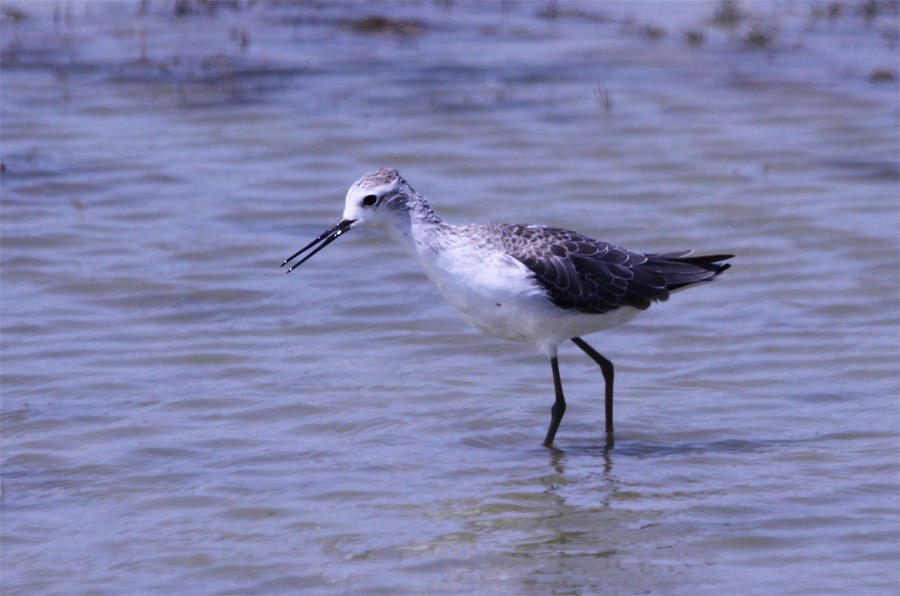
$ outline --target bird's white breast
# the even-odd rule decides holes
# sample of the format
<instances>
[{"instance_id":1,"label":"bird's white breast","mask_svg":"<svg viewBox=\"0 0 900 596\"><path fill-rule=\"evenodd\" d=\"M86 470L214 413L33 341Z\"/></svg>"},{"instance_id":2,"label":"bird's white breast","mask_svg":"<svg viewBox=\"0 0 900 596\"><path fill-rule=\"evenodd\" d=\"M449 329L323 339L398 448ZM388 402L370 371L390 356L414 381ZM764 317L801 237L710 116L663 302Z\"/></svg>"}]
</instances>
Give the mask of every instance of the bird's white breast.
<instances>
[{"instance_id":1,"label":"bird's white breast","mask_svg":"<svg viewBox=\"0 0 900 596\"><path fill-rule=\"evenodd\" d=\"M572 337L596 331L620 324L630 319L638 311L630 308L605 315L593 315L562 309L553 304L543 289L526 266L505 252L475 243L439 243L418 241L416 245L414 255L426 274L453 308L469 323L481 331L499 338L526 343L549 355L555 354L556 345Z\"/></svg>"}]
</instances>

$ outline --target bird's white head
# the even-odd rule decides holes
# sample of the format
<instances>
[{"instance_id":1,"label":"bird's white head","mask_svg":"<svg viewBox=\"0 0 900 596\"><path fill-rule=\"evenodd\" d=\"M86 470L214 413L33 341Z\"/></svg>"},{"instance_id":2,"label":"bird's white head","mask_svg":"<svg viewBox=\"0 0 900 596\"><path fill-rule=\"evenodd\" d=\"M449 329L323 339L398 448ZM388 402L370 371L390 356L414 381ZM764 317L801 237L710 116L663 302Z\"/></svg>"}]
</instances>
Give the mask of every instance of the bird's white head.
<instances>
[{"instance_id":1,"label":"bird's white head","mask_svg":"<svg viewBox=\"0 0 900 596\"><path fill-rule=\"evenodd\" d=\"M351 227L370 227L385 230L392 224L396 225L397 217L409 212L408 201L416 194L397 171L392 169L378 169L366 174L351 186L347 193L343 219L354 222Z\"/></svg>"},{"instance_id":2,"label":"bird's white head","mask_svg":"<svg viewBox=\"0 0 900 596\"><path fill-rule=\"evenodd\" d=\"M414 223L430 225L441 224L441 220L428 205L424 198L417 194L395 169L379 169L368 173L351 186L347 195L342 219L302 249L283 262L282 267L306 251L313 249L305 257L288 269L288 273L304 262L350 229L364 226L380 229L402 243L404 238L409 237L409 231Z\"/></svg>"}]
</instances>

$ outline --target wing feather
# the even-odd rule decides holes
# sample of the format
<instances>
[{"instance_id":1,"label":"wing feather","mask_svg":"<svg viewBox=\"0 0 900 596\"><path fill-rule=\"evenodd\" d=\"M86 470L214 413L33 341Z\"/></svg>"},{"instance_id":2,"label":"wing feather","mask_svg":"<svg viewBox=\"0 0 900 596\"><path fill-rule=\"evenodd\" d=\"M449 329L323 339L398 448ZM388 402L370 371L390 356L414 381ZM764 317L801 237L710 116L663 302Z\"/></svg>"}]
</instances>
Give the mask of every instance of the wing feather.
<instances>
[{"instance_id":1,"label":"wing feather","mask_svg":"<svg viewBox=\"0 0 900 596\"><path fill-rule=\"evenodd\" d=\"M594 314L602 314L624 306L629 306L642 310L646 309L655 301L665 301L672 290L703 281L708 281L731 266L720 263L733 255L687 256L693 251L683 251L660 254L641 254L564 229L531 225L489 224L491 231L483 236L485 243L497 243L496 248L503 250L525 265L556 307Z\"/></svg>"}]
</instances>

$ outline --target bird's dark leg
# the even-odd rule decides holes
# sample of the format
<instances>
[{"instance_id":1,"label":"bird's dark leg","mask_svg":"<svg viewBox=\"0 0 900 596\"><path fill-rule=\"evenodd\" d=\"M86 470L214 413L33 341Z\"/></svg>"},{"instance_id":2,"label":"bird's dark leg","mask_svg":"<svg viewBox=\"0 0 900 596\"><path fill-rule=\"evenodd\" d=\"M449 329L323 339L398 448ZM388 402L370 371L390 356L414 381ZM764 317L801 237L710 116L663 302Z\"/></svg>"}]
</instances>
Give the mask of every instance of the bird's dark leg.
<instances>
[{"instance_id":1,"label":"bird's dark leg","mask_svg":"<svg viewBox=\"0 0 900 596\"><path fill-rule=\"evenodd\" d=\"M551 422L544 443L544 447L551 447L553 443L555 436L566 409L566 404L562 389L557 356L551 357L551 364L556 397L556 401L551 408Z\"/></svg>"},{"instance_id":2,"label":"bird's dark leg","mask_svg":"<svg viewBox=\"0 0 900 596\"><path fill-rule=\"evenodd\" d=\"M575 337L571 340L579 347L600 366L605 382L605 403L606 431L610 436L613 431L613 392L614 370L612 362L600 354L579 337Z\"/></svg>"}]
</instances>

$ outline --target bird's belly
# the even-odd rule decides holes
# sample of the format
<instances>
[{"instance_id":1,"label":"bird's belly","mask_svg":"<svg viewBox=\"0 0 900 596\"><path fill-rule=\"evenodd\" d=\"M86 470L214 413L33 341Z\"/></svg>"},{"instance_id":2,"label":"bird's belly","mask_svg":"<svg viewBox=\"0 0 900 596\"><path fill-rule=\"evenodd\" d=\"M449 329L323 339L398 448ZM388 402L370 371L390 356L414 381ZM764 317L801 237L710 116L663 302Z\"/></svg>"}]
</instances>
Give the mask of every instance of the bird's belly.
<instances>
[{"instance_id":1,"label":"bird's belly","mask_svg":"<svg viewBox=\"0 0 900 596\"><path fill-rule=\"evenodd\" d=\"M504 339L526 343L551 356L555 354L556 345L573 337L589 334L627 322L639 311L628 306L603 314L588 314L556 307L530 273L519 261L499 255L491 262L471 262L468 267L442 268L440 262L422 262L425 271L451 306L470 324L484 333ZM462 261L458 258L450 262L454 265Z\"/></svg>"},{"instance_id":2,"label":"bird's belly","mask_svg":"<svg viewBox=\"0 0 900 596\"><path fill-rule=\"evenodd\" d=\"M483 301L469 300L465 309L456 308L462 317L480 331L496 337L528 344L550 356L555 355L555 347L570 338L590 334L623 324L631 320L639 311L631 307L622 307L604 314L590 314L557 307L546 297L540 296L523 300L518 297L500 298L495 296Z\"/></svg>"}]
</instances>

